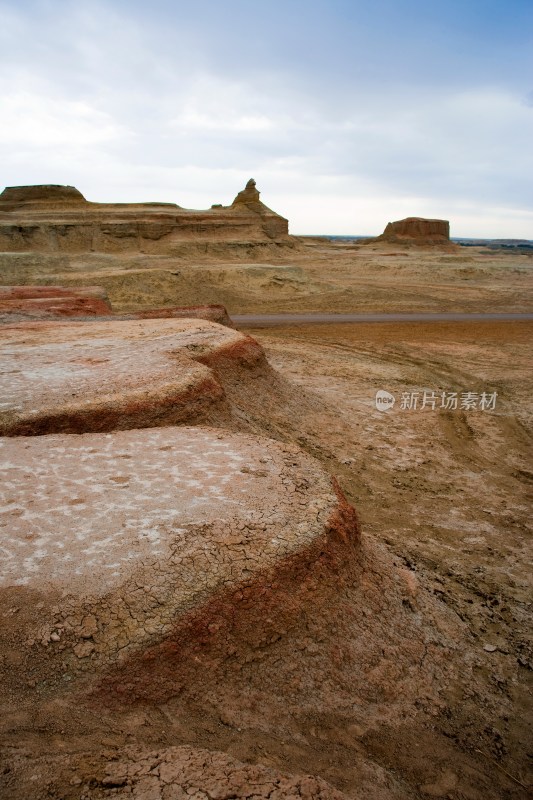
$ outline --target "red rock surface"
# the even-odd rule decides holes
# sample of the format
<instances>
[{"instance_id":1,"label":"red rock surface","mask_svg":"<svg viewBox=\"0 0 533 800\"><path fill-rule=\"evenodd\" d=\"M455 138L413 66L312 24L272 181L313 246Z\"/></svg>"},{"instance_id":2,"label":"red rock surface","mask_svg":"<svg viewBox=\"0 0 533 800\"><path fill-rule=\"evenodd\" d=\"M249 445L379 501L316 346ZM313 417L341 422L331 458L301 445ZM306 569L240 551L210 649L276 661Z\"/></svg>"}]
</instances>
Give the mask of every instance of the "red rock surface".
<instances>
[{"instance_id":1,"label":"red rock surface","mask_svg":"<svg viewBox=\"0 0 533 800\"><path fill-rule=\"evenodd\" d=\"M1 286L0 291L0 324L20 321L24 319L48 319L72 317L107 316L112 314L112 309L104 289L97 287L80 287L70 288L54 286Z\"/></svg>"},{"instance_id":2,"label":"red rock surface","mask_svg":"<svg viewBox=\"0 0 533 800\"><path fill-rule=\"evenodd\" d=\"M5 435L40 434L59 431L76 432L144 427L182 423L187 420L218 419L227 411L222 375L217 368L244 370L266 363L262 349L255 340L227 327L204 320L179 319L153 320L94 322L38 322L4 326L0 351L0 365L4 374L2 399L0 405L0 433Z\"/></svg>"},{"instance_id":3,"label":"red rock surface","mask_svg":"<svg viewBox=\"0 0 533 800\"><path fill-rule=\"evenodd\" d=\"M209 320L233 328L233 324L224 306L219 304L210 304L199 306L173 306L162 308L146 309L125 314L113 314L106 291L101 287L92 287L84 286L76 287L23 285L25 286L0 286L0 324L11 324L25 320L75 318L111 316L117 320L184 318L196 318Z\"/></svg>"}]
</instances>

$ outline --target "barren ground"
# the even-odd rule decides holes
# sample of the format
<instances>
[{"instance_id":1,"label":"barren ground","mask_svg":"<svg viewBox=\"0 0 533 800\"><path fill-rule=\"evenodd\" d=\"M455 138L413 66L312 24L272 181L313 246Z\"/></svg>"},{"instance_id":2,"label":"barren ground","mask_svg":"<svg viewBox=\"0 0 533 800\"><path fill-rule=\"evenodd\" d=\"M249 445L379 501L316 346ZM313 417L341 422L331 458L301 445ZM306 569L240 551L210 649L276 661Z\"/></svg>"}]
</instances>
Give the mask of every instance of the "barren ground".
<instances>
[{"instance_id":1,"label":"barren ground","mask_svg":"<svg viewBox=\"0 0 533 800\"><path fill-rule=\"evenodd\" d=\"M207 670L199 669L188 693L180 698L116 709L74 708L62 697L40 692L38 704L11 708L1 723L3 743L10 755L9 769L22 775L18 797L126 797L111 782L88 794L105 761L124 760L124 746L145 748L136 761L165 761L168 746L187 745L222 751L239 760L294 774L314 774L351 797L396 798L446 797L454 800L525 799L531 782L531 574L531 367L533 322L458 323L295 326L270 330L248 330L265 348L272 367L312 396L299 417L291 407L288 421L278 412L268 428L268 400L263 421L257 413L256 426L270 436L292 441L317 458L334 475L358 510L367 547L361 574L373 577L369 595L349 590L342 608L327 603L336 597L330 586L310 609L322 628L311 635L298 629L271 648L270 654L219 687ZM317 244L294 257L291 265L185 265L176 276L145 273L129 282L105 271L63 272L73 281L106 285L116 309L193 302L225 302L233 313L288 311L530 311L531 257L467 249L456 255ZM401 409L401 393L424 392L498 392L495 410ZM315 676L329 668L324 649L338 659L347 692L353 679L361 701L341 713ZM448 641L438 657L405 638L419 624L426 635L428 625ZM361 618L359 652L353 640L343 653L344 613ZM399 600L391 576L396 569L419 586ZM373 396L382 388L399 398L391 411L377 412ZM44 773L57 794L30 792L33 773L38 783ZM383 642L382 654L370 671L363 654ZM416 659L417 677L403 669L410 652ZM386 615L397 615L397 638L387 625ZM42 281L62 282L58 272ZM32 774L23 765L33 758Z\"/></svg>"}]
</instances>

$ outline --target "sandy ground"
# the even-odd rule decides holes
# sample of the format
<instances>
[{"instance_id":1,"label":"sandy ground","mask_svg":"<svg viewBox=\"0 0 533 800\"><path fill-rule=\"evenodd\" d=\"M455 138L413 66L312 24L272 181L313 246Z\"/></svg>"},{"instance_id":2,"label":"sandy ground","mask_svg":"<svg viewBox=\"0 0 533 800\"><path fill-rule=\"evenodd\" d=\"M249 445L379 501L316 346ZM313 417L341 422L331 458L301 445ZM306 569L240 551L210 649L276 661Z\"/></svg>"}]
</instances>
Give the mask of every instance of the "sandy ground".
<instances>
[{"instance_id":1,"label":"sandy ground","mask_svg":"<svg viewBox=\"0 0 533 800\"><path fill-rule=\"evenodd\" d=\"M269 436L294 442L319 460L337 479L361 516L363 537L419 584L421 592L461 634L460 647L443 671L438 703L413 695L413 683L375 674L376 683L395 689L384 705L411 709L404 719L383 715L370 728L363 725L367 708L354 709L351 719L317 708L294 718L293 728L279 724L275 711L258 701L242 727L238 713L187 697L160 704L106 712L66 708L60 696L32 710L14 710L0 722L3 737L34 758L55 748L58 753L76 754L75 779L87 785L102 759L116 759L127 744L157 749L183 744L223 751L236 759L295 774L314 774L352 797L440 798L477 800L526 799L532 780L528 759L531 755L531 494L531 322L309 325L250 331L265 348L272 366L313 398L299 414L287 405L284 416L258 391L257 427ZM35 254L0 259L4 283L10 273L40 282L101 284L108 290L115 310L186 303L225 302L233 313L277 312L531 311L531 257L469 248L457 254L314 244L277 264L171 263L163 258L121 258L90 256L55 261L53 274ZM441 395L469 393L476 409L440 409ZM385 571L377 577L375 604L382 592L384 618L393 604ZM377 411L374 400L377 390L392 392L397 401L391 411ZM400 641L382 657L391 669L409 645ZM363 630L375 630L369 641L374 647L385 631L379 616ZM83 791L65 778L62 797L81 799ZM288 669L294 642L278 653L283 670ZM402 397L418 393L418 409L402 409ZM495 408L479 409L480 397L495 395ZM259 667L248 672L247 687L265 675ZM196 692L209 684L209 674L199 672ZM331 626L338 624L339 610L331 605ZM413 613L406 595L404 614Z\"/></svg>"},{"instance_id":2,"label":"sandy ground","mask_svg":"<svg viewBox=\"0 0 533 800\"><path fill-rule=\"evenodd\" d=\"M315 432L316 453L341 477L342 487L359 510L364 530L382 541L415 572L422 584L467 623L469 634L464 644L476 657L475 681L457 681L446 688L447 707L436 725L464 751L483 753L488 773L506 771L526 786L527 759L531 749L531 482L531 396L532 322L498 323L440 323L309 326L250 331L264 345L272 365L295 382L318 393L324 399L324 414ZM434 742L418 740L416 750L394 746L383 731L371 744L398 772L416 774L417 764L439 756ZM441 392L497 393L495 410L440 410ZM401 409L401 393L420 393L420 404L424 390L437 393L437 408ZM391 411L376 411L374 396L382 388L399 398Z\"/></svg>"},{"instance_id":3,"label":"sandy ground","mask_svg":"<svg viewBox=\"0 0 533 800\"><path fill-rule=\"evenodd\" d=\"M27 283L70 285L99 285L105 288L116 312L161 306L223 303L232 314L280 312L323 312L350 313L432 311L526 311L531 309L532 256L479 248L461 248L457 253L395 248L389 245L367 246L310 242L280 253L274 260L262 261L260 253L242 247L241 258L233 261L207 254L200 258L197 252L181 256L147 255L4 253L0 253L0 285Z\"/></svg>"}]
</instances>

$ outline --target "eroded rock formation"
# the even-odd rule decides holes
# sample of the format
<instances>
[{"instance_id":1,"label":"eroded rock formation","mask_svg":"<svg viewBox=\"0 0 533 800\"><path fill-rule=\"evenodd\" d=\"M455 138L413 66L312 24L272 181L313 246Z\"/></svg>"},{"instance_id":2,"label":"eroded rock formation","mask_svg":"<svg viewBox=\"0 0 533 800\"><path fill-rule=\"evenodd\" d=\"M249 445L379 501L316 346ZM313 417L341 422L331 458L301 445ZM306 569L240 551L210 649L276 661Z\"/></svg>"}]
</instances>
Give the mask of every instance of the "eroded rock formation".
<instances>
[{"instance_id":1,"label":"eroded rock formation","mask_svg":"<svg viewBox=\"0 0 533 800\"><path fill-rule=\"evenodd\" d=\"M51 615L47 624L43 605L38 628L25 631L36 647L51 646L50 652L72 660L71 668L77 671L88 657L108 665L164 639L181 626L185 632L193 617L199 625L198 611L207 625L221 625L224 615L215 611L230 601L237 612L244 591L264 597L264 576L276 574L278 564L297 558L309 563L320 550L327 552L338 540L348 552L359 543L356 516L345 512L342 499L318 464L296 448L283 446L273 441L214 429L185 427L149 429L77 436L60 435L1 440L3 487L10 487L16 472L16 507L24 512L11 524L0 572L0 587L19 586L21 592L38 593ZM60 621L49 611L61 595Z\"/></svg>"},{"instance_id":2,"label":"eroded rock formation","mask_svg":"<svg viewBox=\"0 0 533 800\"><path fill-rule=\"evenodd\" d=\"M9 435L96 431L175 424L191 420L222 420L232 416L223 383L228 374L245 373L268 368L263 350L255 340L232 329L205 320L179 319L89 322L37 322L3 326L0 359L5 378L0 416L0 434Z\"/></svg>"},{"instance_id":3,"label":"eroded rock formation","mask_svg":"<svg viewBox=\"0 0 533 800\"><path fill-rule=\"evenodd\" d=\"M35 186L7 187L0 196L0 252L42 252L75 253L95 252L110 253L171 253L185 243L203 243L204 247L215 244L275 242L290 245L292 241L288 235L288 222L259 201L259 193L255 188L255 181L249 181L245 190L239 194L231 206L216 206L204 211L189 210L171 203L110 204L88 202L75 187L61 186Z\"/></svg>"},{"instance_id":4,"label":"eroded rock formation","mask_svg":"<svg viewBox=\"0 0 533 800\"><path fill-rule=\"evenodd\" d=\"M412 246L454 248L458 247L450 241L450 228L448 220L427 219L416 217L410 217L399 221L389 222L381 235L372 239L364 240L363 244L375 243L380 242Z\"/></svg>"},{"instance_id":5,"label":"eroded rock formation","mask_svg":"<svg viewBox=\"0 0 533 800\"><path fill-rule=\"evenodd\" d=\"M21 321L27 319L48 319L82 317L108 316L112 314L111 305L104 289L100 287L79 287L73 288L54 286L0 286L0 324Z\"/></svg>"},{"instance_id":6,"label":"eroded rock formation","mask_svg":"<svg viewBox=\"0 0 533 800\"><path fill-rule=\"evenodd\" d=\"M155 308L123 314L114 314L106 291L101 287L29 286L0 286L0 324L12 324L30 320L77 319L110 317L114 320L152 319L167 318L195 318L208 320L230 327L234 327L225 307L219 304L211 304L199 306L172 306L165 308Z\"/></svg>"},{"instance_id":7,"label":"eroded rock formation","mask_svg":"<svg viewBox=\"0 0 533 800\"><path fill-rule=\"evenodd\" d=\"M171 800L196 786L201 798L262 796L259 790L226 784L227 756L216 762L221 795L198 783L194 766L210 775L213 754L148 752L143 730L136 734L146 750L131 756L102 750L105 726L126 731L139 707L163 719L163 740L190 744L191 711L208 723L217 750L229 747L219 730L249 730L251 740L316 741L315 719L332 720L355 767L362 797L377 800L405 797L394 779L362 756L349 730L361 735L382 723L401 724L414 718L420 706L431 715L443 708L439 692L455 662L449 657L463 633L456 618L430 595L419 591L416 576L370 540L362 541L356 515L337 483L315 459L285 439L295 421L315 408L302 392L277 378L256 340L208 321L171 319L94 322L28 322L2 327L2 370L7 380L0 454L3 558L0 564L0 678L4 689L0 717L9 769L0 773L0 788L14 800L41 800L44 795L99 800L112 795ZM270 798L330 796L320 781L288 783L261 775L262 786L274 785ZM35 749L26 748L26 727L38 726ZM95 749L86 758L79 755L88 742ZM67 732L59 750L55 731ZM257 772L239 772L245 782Z\"/></svg>"}]
</instances>

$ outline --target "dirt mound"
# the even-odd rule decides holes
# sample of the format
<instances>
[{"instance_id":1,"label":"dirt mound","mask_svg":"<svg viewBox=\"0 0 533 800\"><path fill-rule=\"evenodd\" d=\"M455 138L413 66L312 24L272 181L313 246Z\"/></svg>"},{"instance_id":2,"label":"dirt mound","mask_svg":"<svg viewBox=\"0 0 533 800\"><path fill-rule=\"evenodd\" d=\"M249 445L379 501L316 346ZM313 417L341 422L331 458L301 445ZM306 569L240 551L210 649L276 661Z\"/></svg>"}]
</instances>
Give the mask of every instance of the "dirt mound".
<instances>
[{"instance_id":1,"label":"dirt mound","mask_svg":"<svg viewBox=\"0 0 533 800\"><path fill-rule=\"evenodd\" d=\"M410 217L402 220L388 223L384 231L380 236L370 239L363 240L362 244L367 244L383 242L400 245L444 248L448 250L459 250L458 246L453 244L450 240L449 222L445 220Z\"/></svg>"},{"instance_id":2,"label":"dirt mound","mask_svg":"<svg viewBox=\"0 0 533 800\"><path fill-rule=\"evenodd\" d=\"M187 318L205 319L229 327L233 327L233 323L229 316L225 307L219 304L208 304L200 306L185 306L179 307L173 306L162 308L150 309L122 314L115 314L114 319L126 320L133 319L165 319L170 318L174 319Z\"/></svg>"}]
</instances>

